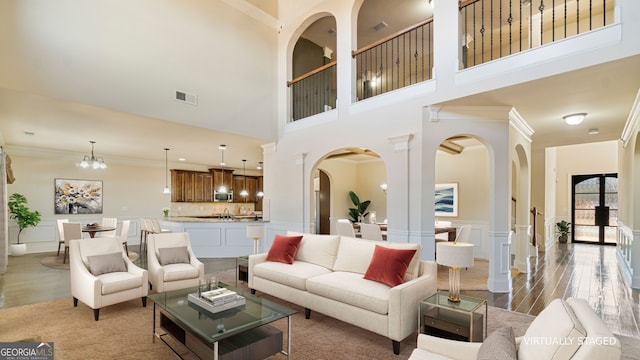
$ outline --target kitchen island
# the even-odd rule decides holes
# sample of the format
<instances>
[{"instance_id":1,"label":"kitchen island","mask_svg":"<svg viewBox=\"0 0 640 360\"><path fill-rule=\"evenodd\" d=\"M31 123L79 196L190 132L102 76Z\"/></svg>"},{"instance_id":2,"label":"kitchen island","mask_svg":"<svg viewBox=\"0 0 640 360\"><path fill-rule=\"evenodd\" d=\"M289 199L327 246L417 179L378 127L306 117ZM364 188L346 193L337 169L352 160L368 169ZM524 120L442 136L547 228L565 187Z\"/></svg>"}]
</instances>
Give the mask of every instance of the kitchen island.
<instances>
[{"instance_id":1,"label":"kitchen island","mask_svg":"<svg viewBox=\"0 0 640 360\"><path fill-rule=\"evenodd\" d=\"M192 249L198 258L219 258L244 256L253 254L254 241L246 236L246 225L264 224L262 220L257 220L253 217L236 217L232 219L221 219L216 216L203 216L193 217L181 216L179 217L171 217L160 219L160 223L162 228L171 230L173 232L185 232L189 233L190 240ZM260 239L260 253L263 249L264 239Z\"/></svg>"}]
</instances>

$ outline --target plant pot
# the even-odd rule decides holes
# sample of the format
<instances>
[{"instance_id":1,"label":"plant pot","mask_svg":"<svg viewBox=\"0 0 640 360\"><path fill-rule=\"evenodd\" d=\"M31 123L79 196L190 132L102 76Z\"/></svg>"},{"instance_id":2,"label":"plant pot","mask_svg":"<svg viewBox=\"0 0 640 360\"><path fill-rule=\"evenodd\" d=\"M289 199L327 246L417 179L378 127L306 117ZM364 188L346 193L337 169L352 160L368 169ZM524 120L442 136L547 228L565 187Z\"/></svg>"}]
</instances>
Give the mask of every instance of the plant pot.
<instances>
[{"instance_id":1,"label":"plant pot","mask_svg":"<svg viewBox=\"0 0 640 360\"><path fill-rule=\"evenodd\" d=\"M22 256L26 254L26 244L22 243L20 244L10 244L9 249L10 255L15 256Z\"/></svg>"},{"instance_id":2,"label":"plant pot","mask_svg":"<svg viewBox=\"0 0 640 360\"><path fill-rule=\"evenodd\" d=\"M558 239L559 243L567 243L568 239L568 236L566 235L562 235L558 237Z\"/></svg>"}]
</instances>

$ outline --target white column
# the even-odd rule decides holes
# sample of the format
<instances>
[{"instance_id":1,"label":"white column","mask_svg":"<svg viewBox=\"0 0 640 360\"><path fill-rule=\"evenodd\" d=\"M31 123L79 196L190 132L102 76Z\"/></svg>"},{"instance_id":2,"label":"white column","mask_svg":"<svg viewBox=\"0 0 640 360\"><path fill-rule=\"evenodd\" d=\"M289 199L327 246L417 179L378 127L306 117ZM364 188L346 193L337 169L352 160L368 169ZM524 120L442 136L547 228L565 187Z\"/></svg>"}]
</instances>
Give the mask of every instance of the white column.
<instances>
[{"instance_id":1,"label":"white column","mask_svg":"<svg viewBox=\"0 0 640 360\"><path fill-rule=\"evenodd\" d=\"M528 229L528 225L516 225L515 243L516 249L516 255L515 259L514 266L519 272L524 273L529 273L529 248Z\"/></svg>"}]
</instances>

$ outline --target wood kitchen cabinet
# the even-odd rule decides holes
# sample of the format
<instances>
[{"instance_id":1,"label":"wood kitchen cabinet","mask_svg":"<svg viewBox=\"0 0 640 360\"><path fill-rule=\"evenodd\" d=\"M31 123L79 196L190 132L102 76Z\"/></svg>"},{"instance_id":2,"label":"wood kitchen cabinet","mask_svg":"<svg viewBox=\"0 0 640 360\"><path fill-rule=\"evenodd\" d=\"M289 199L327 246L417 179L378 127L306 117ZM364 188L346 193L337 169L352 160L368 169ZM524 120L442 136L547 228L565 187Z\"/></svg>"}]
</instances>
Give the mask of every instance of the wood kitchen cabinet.
<instances>
[{"instance_id":1,"label":"wood kitchen cabinet","mask_svg":"<svg viewBox=\"0 0 640 360\"><path fill-rule=\"evenodd\" d=\"M223 185L229 189L234 190L234 199L237 194L234 188L233 177L233 170L227 169L221 169L213 168L208 170L213 174L213 188L216 189Z\"/></svg>"},{"instance_id":2,"label":"wood kitchen cabinet","mask_svg":"<svg viewBox=\"0 0 640 360\"><path fill-rule=\"evenodd\" d=\"M234 201L244 203L255 203L257 196L256 197L257 189L257 176L239 176L237 175L233 177L234 188ZM241 196L240 193L243 189L247 189L248 195L245 197Z\"/></svg>"},{"instance_id":3,"label":"wood kitchen cabinet","mask_svg":"<svg viewBox=\"0 0 640 360\"><path fill-rule=\"evenodd\" d=\"M193 171L171 169L171 186L172 190L171 197L171 202L208 202L212 201L212 193L213 175L209 173Z\"/></svg>"}]
</instances>

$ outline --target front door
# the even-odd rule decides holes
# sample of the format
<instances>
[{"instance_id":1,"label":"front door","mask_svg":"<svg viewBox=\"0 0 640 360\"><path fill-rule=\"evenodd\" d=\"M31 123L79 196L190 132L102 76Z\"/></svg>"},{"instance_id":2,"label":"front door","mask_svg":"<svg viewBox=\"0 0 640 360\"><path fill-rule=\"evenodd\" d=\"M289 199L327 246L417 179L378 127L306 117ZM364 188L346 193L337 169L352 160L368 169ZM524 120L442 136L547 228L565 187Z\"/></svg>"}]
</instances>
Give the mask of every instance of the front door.
<instances>
[{"instance_id":1,"label":"front door","mask_svg":"<svg viewBox=\"0 0 640 360\"><path fill-rule=\"evenodd\" d=\"M571 234L573 242L578 242L615 245L616 241L616 234L618 207L617 180L617 174L596 174L592 175L572 175L572 230Z\"/></svg>"}]
</instances>

